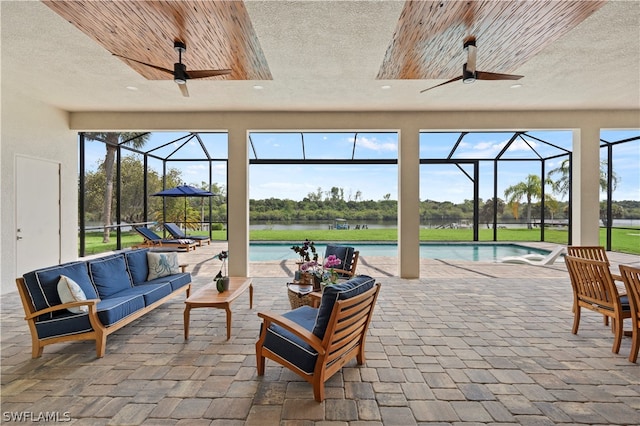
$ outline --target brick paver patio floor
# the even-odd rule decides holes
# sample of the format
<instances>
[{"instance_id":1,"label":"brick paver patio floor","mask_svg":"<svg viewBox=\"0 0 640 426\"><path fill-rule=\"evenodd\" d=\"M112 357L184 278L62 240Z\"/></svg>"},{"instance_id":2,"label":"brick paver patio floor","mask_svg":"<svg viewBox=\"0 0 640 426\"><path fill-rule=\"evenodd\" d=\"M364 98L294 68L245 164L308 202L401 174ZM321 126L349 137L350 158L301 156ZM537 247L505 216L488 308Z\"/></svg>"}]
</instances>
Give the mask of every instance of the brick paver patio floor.
<instances>
[{"instance_id":1,"label":"brick paver patio floor","mask_svg":"<svg viewBox=\"0 0 640 426\"><path fill-rule=\"evenodd\" d=\"M36 417L53 413L75 425L338 425L497 424L640 424L640 366L629 362L630 338L624 337L619 355L611 353L612 334L599 315L584 311L578 335L572 335L572 293L563 260L550 267L427 260L421 265L422 279L406 280L395 277L395 259L362 257L358 272L375 276L383 285L368 337L365 366L350 363L327 382L327 400L315 403L310 385L268 359L264 378L256 375L254 346L260 325L256 312L263 310L282 312L290 309L284 283L294 264L273 262L251 264L255 290L253 311L245 299L238 300L233 307L232 340L226 341L225 312L214 309L194 310L191 315L190 340L183 340L183 298L177 298L108 337L105 357L97 360L93 342L77 342L47 346L41 359L31 359L30 337L17 292L1 296L1 372L2 422ZM194 275L194 288L206 283L219 267L219 261L212 260L220 245L214 245L181 255ZM619 262L640 264L638 256L611 255L614 270Z\"/></svg>"}]
</instances>

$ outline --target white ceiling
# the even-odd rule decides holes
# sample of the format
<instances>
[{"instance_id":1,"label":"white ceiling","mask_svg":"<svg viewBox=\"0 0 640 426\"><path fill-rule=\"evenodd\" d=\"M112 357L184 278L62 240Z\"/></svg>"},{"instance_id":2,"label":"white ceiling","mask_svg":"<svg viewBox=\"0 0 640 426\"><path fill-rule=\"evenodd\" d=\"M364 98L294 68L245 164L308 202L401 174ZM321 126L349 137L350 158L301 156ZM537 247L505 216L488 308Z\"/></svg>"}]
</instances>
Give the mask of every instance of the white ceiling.
<instances>
[{"instance_id":1,"label":"white ceiling","mask_svg":"<svg viewBox=\"0 0 640 426\"><path fill-rule=\"evenodd\" d=\"M1 1L2 92L26 96L69 111L369 111L615 109L640 109L640 0L611 1L578 26L512 72L524 75L519 89L511 88L513 81L479 81L471 85L453 83L422 94L418 92L445 80L375 80L404 5L403 1L250 1L246 6L274 80L266 81L238 81L190 80L189 85L190 97L185 99L172 81L148 81L42 3L31 1ZM478 56L489 54L479 45ZM183 60L189 66L188 51Z\"/></svg>"}]
</instances>

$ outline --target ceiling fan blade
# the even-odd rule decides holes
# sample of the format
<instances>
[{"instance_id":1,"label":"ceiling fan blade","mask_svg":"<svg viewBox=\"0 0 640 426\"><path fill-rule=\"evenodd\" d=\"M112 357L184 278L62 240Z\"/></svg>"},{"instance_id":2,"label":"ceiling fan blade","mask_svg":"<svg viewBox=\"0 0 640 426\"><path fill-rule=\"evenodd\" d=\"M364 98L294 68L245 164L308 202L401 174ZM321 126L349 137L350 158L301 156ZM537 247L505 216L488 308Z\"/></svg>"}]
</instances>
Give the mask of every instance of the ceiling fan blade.
<instances>
[{"instance_id":1,"label":"ceiling fan blade","mask_svg":"<svg viewBox=\"0 0 640 426\"><path fill-rule=\"evenodd\" d=\"M476 71L476 79L479 80L519 80L525 76L519 75L515 75L495 73L479 71Z\"/></svg>"},{"instance_id":2,"label":"ceiling fan blade","mask_svg":"<svg viewBox=\"0 0 640 426\"><path fill-rule=\"evenodd\" d=\"M182 84L178 84L178 88L179 87L181 92L184 97L189 97L189 94L188 89L186 83Z\"/></svg>"},{"instance_id":3,"label":"ceiling fan blade","mask_svg":"<svg viewBox=\"0 0 640 426\"><path fill-rule=\"evenodd\" d=\"M134 62L142 65L147 66L166 73L173 75L173 71L162 67L147 63L143 62L130 58L116 54L112 54L114 56Z\"/></svg>"},{"instance_id":4,"label":"ceiling fan blade","mask_svg":"<svg viewBox=\"0 0 640 426\"><path fill-rule=\"evenodd\" d=\"M445 85L462 79L463 78L462 76L458 76L445 82L429 88L425 89L424 89L419 93L423 93L429 90Z\"/></svg>"},{"instance_id":5,"label":"ceiling fan blade","mask_svg":"<svg viewBox=\"0 0 640 426\"><path fill-rule=\"evenodd\" d=\"M219 70L202 70L186 71L187 74L190 79L195 79L211 77L230 74L233 71L229 69L223 69Z\"/></svg>"}]
</instances>

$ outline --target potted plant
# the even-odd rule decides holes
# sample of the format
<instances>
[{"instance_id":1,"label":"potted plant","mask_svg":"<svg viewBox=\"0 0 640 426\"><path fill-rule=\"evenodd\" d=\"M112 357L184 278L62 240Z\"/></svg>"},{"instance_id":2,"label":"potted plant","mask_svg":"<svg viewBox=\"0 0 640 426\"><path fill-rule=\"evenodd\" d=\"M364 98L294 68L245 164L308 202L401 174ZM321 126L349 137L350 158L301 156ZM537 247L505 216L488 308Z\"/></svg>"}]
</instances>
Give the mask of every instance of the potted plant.
<instances>
[{"instance_id":1,"label":"potted plant","mask_svg":"<svg viewBox=\"0 0 640 426\"><path fill-rule=\"evenodd\" d=\"M299 271L299 281L304 284L314 285L314 273L317 267L318 255L314 242L305 239L300 245L295 245L290 248L301 257L297 263Z\"/></svg>"},{"instance_id":2,"label":"potted plant","mask_svg":"<svg viewBox=\"0 0 640 426\"><path fill-rule=\"evenodd\" d=\"M228 257L228 251L222 251L217 255L213 257L222 261L221 267L219 271L214 278L214 282L216 283L216 288L218 292L223 292L229 290L229 278L227 275L226 265L226 261Z\"/></svg>"}]
</instances>

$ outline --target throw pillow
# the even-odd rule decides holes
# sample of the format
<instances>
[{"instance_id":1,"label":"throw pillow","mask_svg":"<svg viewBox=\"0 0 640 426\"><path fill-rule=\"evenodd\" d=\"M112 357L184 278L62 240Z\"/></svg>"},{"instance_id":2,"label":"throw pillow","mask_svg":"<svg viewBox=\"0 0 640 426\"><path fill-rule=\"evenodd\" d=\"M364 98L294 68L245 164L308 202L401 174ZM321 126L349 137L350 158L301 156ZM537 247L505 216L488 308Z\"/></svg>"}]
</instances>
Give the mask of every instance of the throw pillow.
<instances>
[{"instance_id":1,"label":"throw pillow","mask_svg":"<svg viewBox=\"0 0 640 426\"><path fill-rule=\"evenodd\" d=\"M147 280L150 281L154 279L179 273L180 269L179 270L178 256L176 252L164 253L159 253L147 252L147 258L149 270Z\"/></svg>"},{"instance_id":2,"label":"throw pillow","mask_svg":"<svg viewBox=\"0 0 640 426\"><path fill-rule=\"evenodd\" d=\"M57 287L59 296L62 303L68 303L78 301L83 301L87 300L86 296L82 289L75 281L68 277L61 275ZM79 307L67 308L68 311L79 314L88 312L88 306L77 306Z\"/></svg>"}]
</instances>

